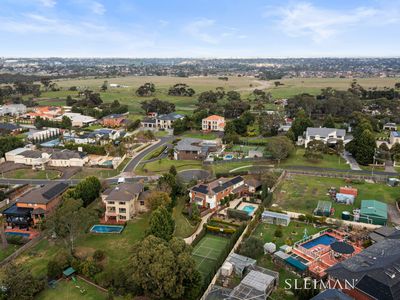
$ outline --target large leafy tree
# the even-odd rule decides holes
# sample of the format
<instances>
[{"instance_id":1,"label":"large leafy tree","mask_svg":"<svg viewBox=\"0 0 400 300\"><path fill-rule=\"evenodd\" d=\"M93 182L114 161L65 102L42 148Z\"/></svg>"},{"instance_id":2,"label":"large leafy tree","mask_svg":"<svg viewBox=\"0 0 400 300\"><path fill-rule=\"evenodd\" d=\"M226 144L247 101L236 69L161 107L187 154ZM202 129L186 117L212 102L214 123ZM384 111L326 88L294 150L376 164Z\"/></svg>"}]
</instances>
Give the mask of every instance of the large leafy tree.
<instances>
[{"instance_id":1,"label":"large leafy tree","mask_svg":"<svg viewBox=\"0 0 400 300\"><path fill-rule=\"evenodd\" d=\"M147 207L151 210L156 210L158 207L163 206L168 207L171 203L171 199L168 193L161 191L153 191L146 197Z\"/></svg>"},{"instance_id":2,"label":"large leafy tree","mask_svg":"<svg viewBox=\"0 0 400 300\"><path fill-rule=\"evenodd\" d=\"M101 183L97 177L93 176L91 176L87 177L78 183L74 190L74 198L78 199L82 199L83 201L84 206L86 206L96 199L100 195L101 187Z\"/></svg>"},{"instance_id":3,"label":"large leafy tree","mask_svg":"<svg viewBox=\"0 0 400 300\"><path fill-rule=\"evenodd\" d=\"M297 140L298 137L303 135L304 131L306 131L307 127L312 127L313 123L310 118L308 118L304 110L300 110L297 114L295 119L293 122L290 130L293 134L294 140Z\"/></svg>"},{"instance_id":4,"label":"large leafy tree","mask_svg":"<svg viewBox=\"0 0 400 300\"><path fill-rule=\"evenodd\" d=\"M156 91L155 86L153 83L145 83L136 90L136 95L143 97L145 97L152 96L155 92Z\"/></svg>"},{"instance_id":5,"label":"large leafy tree","mask_svg":"<svg viewBox=\"0 0 400 300\"><path fill-rule=\"evenodd\" d=\"M148 235L153 235L164 240L168 241L172 238L175 227L175 223L171 213L164 206L160 206L155 210L151 213L149 224L149 228L147 232Z\"/></svg>"},{"instance_id":6,"label":"large leafy tree","mask_svg":"<svg viewBox=\"0 0 400 300\"><path fill-rule=\"evenodd\" d=\"M147 113L151 112L155 112L159 114L166 114L171 113L175 111L175 104L171 103L167 101L163 101L156 98L155 98L150 101L145 101L141 102L141 108Z\"/></svg>"},{"instance_id":7,"label":"large leafy tree","mask_svg":"<svg viewBox=\"0 0 400 300\"><path fill-rule=\"evenodd\" d=\"M278 163L283 159L287 158L294 150L294 146L292 142L287 137L283 136L278 136L280 137L274 137L270 139L266 147L266 150L271 153L272 157L277 160L278 160Z\"/></svg>"},{"instance_id":8,"label":"large leafy tree","mask_svg":"<svg viewBox=\"0 0 400 300\"><path fill-rule=\"evenodd\" d=\"M19 265L10 264L5 267L1 282L0 299L15 300L27 300L34 299L34 296L44 289L45 282L34 278L29 270Z\"/></svg>"},{"instance_id":9,"label":"large leafy tree","mask_svg":"<svg viewBox=\"0 0 400 300\"><path fill-rule=\"evenodd\" d=\"M143 290L144 294L149 296L154 299L188 299L186 300L196 299L199 293L201 284L201 276L195 267L195 263L191 255L191 248L184 241L173 238L168 242L154 236L149 236L134 245L132 254L129 264L130 279L134 282Z\"/></svg>"}]
</instances>

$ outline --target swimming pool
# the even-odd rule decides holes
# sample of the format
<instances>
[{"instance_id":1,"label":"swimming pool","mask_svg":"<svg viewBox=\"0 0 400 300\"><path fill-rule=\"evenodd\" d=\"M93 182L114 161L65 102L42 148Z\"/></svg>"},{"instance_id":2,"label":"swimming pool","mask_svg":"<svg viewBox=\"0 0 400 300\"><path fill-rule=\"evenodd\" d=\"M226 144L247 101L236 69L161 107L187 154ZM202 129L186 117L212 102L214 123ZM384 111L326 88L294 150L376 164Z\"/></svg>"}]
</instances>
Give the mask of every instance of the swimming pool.
<instances>
[{"instance_id":1,"label":"swimming pool","mask_svg":"<svg viewBox=\"0 0 400 300\"><path fill-rule=\"evenodd\" d=\"M113 164L112 160L107 160L103 162L102 165L108 166L112 166Z\"/></svg>"},{"instance_id":2,"label":"swimming pool","mask_svg":"<svg viewBox=\"0 0 400 300\"><path fill-rule=\"evenodd\" d=\"M21 236L27 238L31 237L30 236L30 234L29 233L15 232L4 232L8 235L13 236Z\"/></svg>"},{"instance_id":3,"label":"swimming pool","mask_svg":"<svg viewBox=\"0 0 400 300\"><path fill-rule=\"evenodd\" d=\"M301 245L303 247L307 249L313 248L314 246L321 245L326 245L328 246L337 241L337 239L328 234L324 234L312 240Z\"/></svg>"},{"instance_id":4,"label":"swimming pool","mask_svg":"<svg viewBox=\"0 0 400 300\"><path fill-rule=\"evenodd\" d=\"M226 160L230 160L233 159L233 155L232 154L228 154L224 156L225 161Z\"/></svg>"},{"instance_id":5,"label":"swimming pool","mask_svg":"<svg viewBox=\"0 0 400 300\"><path fill-rule=\"evenodd\" d=\"M255 210L255 207L250 205L247 205L243 207L242 210L246 212L248 215L252 215L254 210Z\"/></svg>"},{"instance_id":6,"label":"swimming pool","mask_svg":"<svg viewBox=\"0 0 400 300\"><path fill-rule=\"evenodd\" d=\"M55 147L59 145L60 144L60 140L58 139L54 139L56 140L52 140L42 143L41 146L44 147Z\"/></svg>"},{"instance_id":7,"label":"swimming pool","mask_svg":"<svg viewBox=\"0 0 400 300\"><path fill-rule=\"evenodd\" d=\"M94 225L90 230L90 232L95 233L120 233L123 231L124 227L125 226L115 225Z\"/></svg>"}]
</instances>

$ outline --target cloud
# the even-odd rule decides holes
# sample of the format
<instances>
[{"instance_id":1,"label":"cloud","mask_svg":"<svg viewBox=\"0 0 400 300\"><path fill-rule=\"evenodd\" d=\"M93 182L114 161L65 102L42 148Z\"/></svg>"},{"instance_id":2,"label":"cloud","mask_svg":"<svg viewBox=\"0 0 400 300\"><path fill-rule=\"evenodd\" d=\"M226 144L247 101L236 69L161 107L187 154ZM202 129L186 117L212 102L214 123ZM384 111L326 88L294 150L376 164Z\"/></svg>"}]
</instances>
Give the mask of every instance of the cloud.
<instances>
[{"instance_id":1,"label":"cloud","mask_svg":"<svg viewBox=\"0 0 400 300\"><path fill-rule=\"evenodd\" d=\"M278 8L272 12L268 12L263 16L267 17L274 16L278 18L278 26L288 35L294 37L306 36L310 37L313 41L318 42L328 39L344 30L348 29L351 26L355 26L361 23L368 21L370 18L375 17L380 13L376 8L360 7L350 11L346 12L329 9L319 8L308 2L303 2Z\"/></svg>"},{"instance_id":2,"label":"cloud","mask_svg":"<svg viewBox=\"0 0 400 300\"><path fill-rule=\"evenodd\" d=\"M106 10L103 4L102 4L98 2L94 1L89 4L92 12L98 15L103 15L106 11Z\"/></svg>"},{"instance_id":3,"label":"cloud","mask_svg":"<svg viewBox=\"0 0 400 300\"><path fill-rule=\"evenodd\" d=\"M47 7L53 7L58 3L54 0L39 0L39 3L44 6Z\"/></svg>"},{"instance_id":4,"label":"cloud","mask_svg":"<svg viewBox=\"0 0 400 300\"><path fill-rule=\"evenodd\" d=\"M213 20L204 18L199 20L191 22L184 27L183 31L188 34L194 38L209 44L216 44L220 41L219 40L216 36L211 34L208 30L212 29L215 24L215 20Z\"/></svg>"}]
</instances>

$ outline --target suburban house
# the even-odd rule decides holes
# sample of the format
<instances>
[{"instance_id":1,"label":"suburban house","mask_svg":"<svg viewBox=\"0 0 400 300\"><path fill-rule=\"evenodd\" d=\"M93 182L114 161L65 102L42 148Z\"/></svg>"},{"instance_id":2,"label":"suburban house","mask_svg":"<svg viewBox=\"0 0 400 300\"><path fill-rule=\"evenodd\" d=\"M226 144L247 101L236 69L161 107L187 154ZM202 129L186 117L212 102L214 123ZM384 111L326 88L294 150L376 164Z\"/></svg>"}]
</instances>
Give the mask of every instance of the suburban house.
<instances>
[{"instance_id":1,"label":"suburban house","mask_svg":"<svg viewBox=\"0 0 400 300\"><path fill-rule=\"evenodd\" d=\"M367 248L361 252L327 269L328 279L337 286L339 281L342 287L347 287L342 291L356 299L385 299L389 300L400 299L400 239L384 239ZM355 286L351 286L353 282Z\"/></svg>"},{"instance_id":2,"label":"suburban house","mask_svg":"<svg viewBox=\"0 0 400 300\"><path fill-rule=\"evenodd\" d=\"M39 168L44 169L45 164L47 164L50 160L50 156L52 156L48 153L37 150L32 150L24 148L17 148L20 149L24 149L18 153L17 151L13 150L14 151L12 155L6 155L6 160L8 156L9 159L13 157L13 162L16 163L32 166L32 168Z\"/></svg>"},{"instance_id":3,"label":"suburban house","mask_svg":"<svg viewBox=\"0 0 400 300\"><path fill-rule=\"evenodd\" d=\"M62 119L64 116L68 117L71 121L73 127L82 127L87 126L97 121L98 120L90 116L83 115L79 113L75 113L69 112L68 113L64 113L64 114L60 116L55 119L57 121L62 121Z\"/></svg>"},{"instance_id":4,"label":"suburban house","mask_svg":"<svg viewBox=\"0 0 400 300\"><path fill-rule=\"evenodd\" d=\"M211 182L207 183L200 183L189 189L189 195L191 202L193 202L204 208L208 208L215 209L219 206L220 202L224 197L240 192L245 186L245 180L241 176L237 176L233 178L220 178Z\"/></svg>"},{"instance_id":5,"label":"suburban house","mask_svg":"<svg viewBox=\"0 0 400 300\"><path fill-rule=\"evenodd\" d=\"M22 116L23 118L28 119L33 121L36 117L41 117L42 119L51 120L57 120L55 119L62 115L63 111L64 110L60 107L50 106L40 106L38 107L34 107L33 110L28 112Z\"/></svg>"},{"instance_id":6,"label":"suburban house","mask_svg":"<svg viewBox=\"0 0 400 300\"><path fill-rule=\"evenodd\" d=\"M126 114L112 114L102 118L101 122L103 126L110 127L119 127L123 126L127 119L126 116Z\"/></svg>"},{"instance_id":7,"label":"suburban house","mask_svg":"<svg viewBox=\"0 0 400 300\"><path fill-rule=\"evenodd\" d=\"M177 120L182 119L186 116L173 112L172 113L160 115L154 115L146 118L141 121L141 126L142 128L151 129L172 129L172 127L173 123Z\"/></svg>"},{"instance_id":8,"label":"suburban house","mask_svg":"<svg viewBox=\"0 0 400 300\"><path fill-rule=\"evenodd\" d=\"M207 157L210 152L215 152L222 146L218 141L214 141L204 140L193 138L184 138L178 142L174 148L174 160L203 160Z\"/></svg>"},{"instance_id":9,"label":"suburban house","mask_svg":"<svg viewBox=\"0 0 400 300\"><path fill-rule=\"evenodd\" d=\"M0 116L10 115L13 116L17 116L26 113L27 109L27 107L23 104L8 104L0 106Z\"/></svg>"},{"instance_id":10,"label":"suburban house","mask_svg":"<svg viewBox=\"0 0 400 300\"><path fill-rule=\"evenodd\" d=\"M225 118L221 116L216 115L212 115L208 117L203 119L202 120L202 130L205 131L218 131L223 132L225 127Z\"/></svg>"},{"instance_id":11,"label":"suburban house","mask_svg":"<svg viewBox=\"0 0 400 300\"><path fill-rule=\"evenodd\" d=\"M307 149L307 147L309 142L313 141L314 140L319 140L323 142L328 145L333 145L337 143L339 141L343 141L344 144L345 142L346 130L342 129L330 128L316 128L308 127L306 131L305 136L304 144Z\"/></svg>"},{"instance_id":12,"label":"suburban house","mask_svg":"<svg viewBox=\"0 0 400 300\"><path fill-rule=\"evenodd\" d=\"M390 140L389 138L390 144L390 146L392 146L396 143L400 143L400 131L392 131L390 134Z\"/></svg>"},{"instance_id":13,"label":"suburban house","mask_svg":"<svg viewBox=\"0 0 400 300\"><path fill-rule=\"evenodd\" d=\"M139 199L140 195L144 192L144 185L141 183L122 183L111 189L105 191L102 196L103 202L106 206L105 215L105 221L108 222L110 221L123 222L127 221L131 219L138 213L146 211L145 201L143 199Z\"/></svg>"},{"instance_id":14,"label":"suburban house","mask_svg":"<svg viewBox=\"0 0 400 300\"><path fill-rule=\"evenodd\" d=\"M393 131L397 131L397 128L396 123L386 123L385 125L384 123L383 129L386 130Z\"/></svg>"},{"instance_id":15,"label":"suburban house","mask_svg":"<svg viewBox=\"0 0 400 300\"><path fill-rule=\"evenodd\" d=\"M17 124L7 123L0 123L0 134L17 134L22 131L22 127Z\"/></svg>"},{"instance_id":16,"label":"suburban house","mask_svg":"<svg viewBox=\"0 0 400 300\"><path fill-rule=\"evenodd\" d=\"M81 152L73 151L66 149L62 150L58 150L51 153L51 157L49 161L49 165L51 166L60 167L70 167L74 166L79 167L83 167L89 160L89 158L85 153Z\"/></svg>"},{"instance_id":17,"label":"suburban house","mask_svg":"<svg viewBox=\"0 0 400 300\"><path fill-rule=\"evenodd\" d=\"M29 191L17 199L15 204L3 211L6 219L6 225L12 228L29 229L32 225L36 224L55 209L59 202L63 193L67 190L68 186L66 183L60 182L53 182Z\"/></svg>"}]
</instances>

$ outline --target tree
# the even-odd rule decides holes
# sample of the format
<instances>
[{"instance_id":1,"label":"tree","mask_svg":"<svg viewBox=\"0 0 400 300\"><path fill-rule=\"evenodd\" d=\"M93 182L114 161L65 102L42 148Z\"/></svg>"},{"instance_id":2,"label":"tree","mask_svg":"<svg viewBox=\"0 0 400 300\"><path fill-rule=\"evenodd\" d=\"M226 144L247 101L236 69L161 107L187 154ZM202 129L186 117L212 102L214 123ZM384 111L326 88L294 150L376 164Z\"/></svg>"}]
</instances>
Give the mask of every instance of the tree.
<instances>
[{"instance_id":1,"label":"tree","mask_svg":"<svg viewBox=\"0 0 400 300\"><path fill-rule=\"evenodd\" d=\"M62 119L61 124L61 128L68 129L70 129L72 126L72 122L70 118L66 116L63 116Z\"/></svg>"},{"instance_id":2,"label":"tree","mask_svg":"<svg viewBox=\"0 0 400 300\"><path fill-rule=\"evenodd\" d=\"M270 139L266 147L266 150L271 153L272 157L277 160L278 160L278 164L279 164L281 160L287 158L294 150L294 146L293 144L287 137L283 136L278 136L280 137L274 137Z\"/></svg>"},{"instance_id":3,"label":"tree","mask_svg":"<svg viewBox=\"0 0 400 300\"><path fill-rule=\"evenodd\" d=\"M4 229L5 223L4 218L6 217L3 215L1 216L0 217L0 235L2 246L1 248L4 250L8 247L8 244Z\"/></svg>"},{"instance_id":4,"label":"tree","mask_svg":"<svg viewBox=\"0 0 400 300\"><path fill-rule=\"evenodd\" d=\"M177 174L177 171L175 165L172 165L169 170L169 174L173 175L174 176L178 175Z\"/></svg>"},{"instance_id":5,"label":"tree","mask_svg":"<svg viewBox=\"0 0 400 300\"><path fill-rule=\"evenodd\" d=\"M171 113L175 111L175 104L171 103L167 101L163 101L156 98L155 98L150 101L145 101L141 102L141 108L147 113L151 112L155 112L159 114L167 114Z\"/></svg>"},{"instance_id":6,"label":"tree","mask_svg":"<svg viewBox=\"0 0 400 300\"><path fill-rule=\"evenodd\" d=\"M171 204L171 199L168 193L159 191L153 191L148 195L147 200L147 205L150 210L156 210L158 207L162 206L167 207Z\"/></svg>"},{"instance_id":7,"label":"tree","mask_svg":"<svg viewBox=\"0 0 400 300\"><path fill-rule=\"evenodd\" d=\"M224 116L227 118L237 118L241 116L244 112L249 110L250 109L250 105L246 102L239 100L232 100L230 101L224 105Z\"/></svg>"},{"instance_id":8,"label":"tree","mask_svg":"<svg viewBox=\"0 0 400 300\"><path fill-rule=\"evenodd\" d=\"M239 101L241 100L241 96L239 92L235 91L228 91L226 94L228 101Z\"/></svg>"},{"instance_id":9,"label":"tree","mask_svg":"<svg viewBox=\"0 0 400 300\"><path fill-rule=\"evenodd\" d=\"M2 136L4 137L0 137L0 157L3 157L5 153L20 147L22 147L25 145L24 144L23 140L15 136Z\"/></svg>"},{"instance_id":10,"label":"tree","mask_svg":"<svg viewBox=\"0 0 400 300\"><path fill-rule=\"evenodd\" d=\"M160 206L151 213L149 224L149 227L147 231L147 235L152 235L162 239L168 241L172 238L175 228L175 222L173 218L171 213L164 206Z\"/></svg>"},{"instance_id":11,"label":"tree","mask_svg":"<svg viewBox=\"0 0 400 300\"><path fill-rule=\"evenodd\" d=\"M82 199L83 201L84 206L86 206L99 197L101 189L101 183L97 177L93 176L89 176L84 179L77 184L74 190L74 198L77 199Z\"/></svg>"},{"instance_id":12,"label":"tree","mask_svg":"<svg viewBox=\"0 0 400 300\"><path fill-rule=\"evenodd\" d=\"M56 234L57 238L64 242L72 254L75 248L75 242L78 238L86 233L86 230L98 220L98 216L96 212L88 208L83 207L83 203L81 199L66 198L61 205L46 221L46 227L50 228Z\"/></svg>"},{"instance_id":13,"label":"tree","mask_svg":"<svg viewBox=\"0 0 400 300\"><path fill-rule=\"evenodd\" d=\"M296 141L299 136L302 136L305 131L306 131L307 127L311 127L313 126L313 122L307 117L305 112L304 110L300 110L297 114L295 119L292 124L291 129L295 138L294 142L295 141Z\"/></svg>"},{"instance_id":14,"label":"tree","mask_svg":"<svg viewBox=\"0 0 400 300\"><path fill-rule=\"evenodd\" d=\"M274 136L278 134L278 131L281 125L284 121L284 118L278 113L275 113L271 114L261 114L258 119L260 133L264 136Z\"/></svg>"},{"instance_id":15,"label":"tree","mask_svg":"<svg viewBox=\"0 0 400 300\"><path fill-rule=\"evenodd\" d=\"M153 236L149 236L134 245L129 264L130 279L134 282L143 290L144 294L156 299L184 299L191 300L196 298L199 294L201 283L201 276L191 255L191 248L184 241L174 238L167 242L159 238Z\"/></svg>"},{"instance_id":16,"label":"tree","mask_svg":"<svg viewBox=\"0 0 400 300\"><path fill-rule=\"evenodd\" d=\"M45 285L45 282L34 278L29 269L24 268L20 265L16 265L12 263L5 267L1 282L2 289L1 289L4 294L4 299L11 300L27 300L34 299L34 296L44 289Z\"/></svg>"},{"instance_id":17,"label":"tree","mask_svg":"<svg viewBox=\"0 0 400 300\"><path fill-rule=\"evenodd\" d=\"M335 128L335 123L333 117L330 115L328 115L324 122L323 127L330 128Z\"/></svg>"},{"instance_id":18,"label":"tree","mask_svg":"<svg viewBox=\"0 0 400 300\"><path fill-rule=\"evenodd\" d=\"M186 96L190 97L194 95L195 93L195 91L186 84L180 83L178 83L171 87L168 92L168 95L177 96Z\"/></svg>"},{"instance_id":19,"label":"tree","mask_svg":"<svg viewBox=\"0 0 400 300\"><path fill-rule=\"evenodd\" d=\"M101 87L100 88L101 91L103 92L107 91L108 87L108 81L104 81Z\"/></svg>"},{"instance_id":20,"label":"tree","mask_svg":"<svg viewBox=\"0 0 400 300\"><path fill-rule=\"evenodd\" d=\"M305 151L304 158L305 156L308 160L315 161L323 158L323 153L326 153L327 149L327 147L322 140L314 140L310 142L309 142Z\"/></svg>"},{"instance_id":21,"label":"tree","mask_svg":"<svg viewBox=\"0 0 400 300\"><path fill-rule=\"evenodd\" d=\"M152 96L155 92L156 91L155 86L153 83L145 83L136 90L136 95L143 97L147 97Z\"/></svg>"},{"instance_id":22,"label":"tree","mask_svg":"<svg viewBox=\"0 0 400 300\"><path fill-rule=\"evenodd\" d=\"M264 242L261 240L255 237L252 236L248 238L240 245L239 254L255 259L258 259L260 256L264 254L264 250L263 245L264 247Z\"/></svg>"},{"instance_id":23,"label":"tree","mask_svg":"<svg viewBox=\"0 0 400 300\"><path fill-rule=\"evenodd\" d=\"M363 165L367 165L374 162L373 161L376 147L376 143L375 138L373 134L370 130L366 129L360 134L354 135L354 139L346 145L347 149L353 156L357 161L359 163Z\"/></svg>"}]
</instances>

